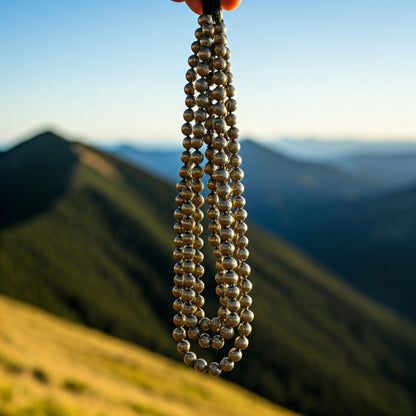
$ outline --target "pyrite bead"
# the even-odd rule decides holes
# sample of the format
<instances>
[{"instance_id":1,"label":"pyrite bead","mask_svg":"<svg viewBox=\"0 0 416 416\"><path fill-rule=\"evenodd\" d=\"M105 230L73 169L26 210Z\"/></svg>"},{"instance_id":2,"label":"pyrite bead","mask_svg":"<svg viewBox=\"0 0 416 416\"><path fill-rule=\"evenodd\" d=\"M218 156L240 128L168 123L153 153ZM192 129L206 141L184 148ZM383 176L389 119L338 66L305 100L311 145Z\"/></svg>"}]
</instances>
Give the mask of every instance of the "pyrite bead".
<instances>
[{"instance_id":1,"label":"pyrite bead","mask_svg":"<svg viewBox=\"0 0 416 416\"><path fill-rule=\"evenodd\" d=\"M185 302L182 306L182 313L187 316L193 315L196 311L196 309L197 309L195 305L189 302Z\"/></svg>"},{"instance_id":2,"label":"pyrite bead","mask_svg":"<svg viewBox=\"0 0 416 416\"><path fill-rule=\"evenodd\" d=\"M197 40L198 38L198 40L202 38L203 35L202 32L201 28L197 28L195 31L195 36Z\"/></svg>"},{"instance_id":3,"label":"pyrite bead","mask_svg":"<svg viewBox=\"0 0 416 416\"><path fill-rule=\"evenodd\" d=\"M231 339L234 335L234 329L231 327L227 325L223 325L220 329L220 336L227 340Z\"/></svg>"},{"instance_id":4,"label":"pyrite bead","mask_svg":"<svg viewBox=\"0 0 416 416\"><path fill-rule=\"evenodd\" d=\"M213 90L212 91L212 97L216 100L220 101L224 99L226 95L226 91L223 87L219 86L218 86Z\"/></svg>"},{"instance_id":5,"label":"pyrite bead","mask_svg":"<svg viewBox=\"0 0 416 416\"><path fill-rule=\"evenodd\" d=\"M199 60L198 56L196 55L191 55L188 59L188 63L190 67L194 67L198 64Z\"/></svg>"},{"instance_id":6,"label":"pyrite bead","mask_svg":"<svg viewBox=\"0 0 416 416\"><path fill-rule=\"evenodd\" d=\"M224 23L218 22L217 22L214 27L215 33L226 33L226 27Z\"/></svg>"},{"instance_id":7,"label":"pyrite bead","mask_svg":"<svg viewBox=\"0 0 416 416\"><path fill-rule=\"evenodd\" d=\"M173 338L177 341L183 340L186 336L186 332L184 328L182 327L176 327L173 331L172 336L173 334Z\"/></svg>"},{"instance_id":8,"label":"pyrite bead","mask_svg":"<svg viewBox=\"0 0 416 416\"><path fill-rule=\"evenodd\" d=\"M249 293L252 289L252 283L247 279L243 280L242 279L240 286L241 291L245 293Z\"/></svg>"},{"instance_id":9,"label":"pyrite bead","mask_svg":"<svg viewBox=\"0 0 416 416\"><path fill-rule=\"evenodd\" d=\"M198 278L195 282L194 286L193 284L193 289L198 293L202 293L204 289L205 285L204 285L203 281ZM203 269L203 265L197 265L196 270L197 270L198 266L199 267ZM202 269L202 273L199 274L201 275L197 277L202 277L203 273L203 271ZM196 271L194 273L195 275L197 274Z\"/></svg>"},{"instance_id":10,"label":"pyrite bead","mask_svg":"<svg viewBox=\"0 0 416 416\"><path fill-rule=\"evenodd\" d=\"M190 109L189 108L185 110L183 114L183 117L185 121L189 122L193 121L194 117L194 112Z\"/></svg>"},{"instance_id":11,"label":"pyrite bead","mask_svg":"<svg viewBox=\"0 0 416 416\"><path fill-rule=\"evenodd\" d=\"M239 349L235 348L232 348L229 352L228 356L229 358L232 362L237 362L241 360L242 358L242 353Z\"/></svg>"},{"instance_id":12,"label":"pyrite bead","mask_svg":"<svg viewBox=\"0 0 416 416\"><path fill-rule=\"evenodd\" d=\"M251 326L248 322L243 322L245 323L240 324L238 328L238 331L241 336L246 336L250 335L252 331L252 327Z\"/></svg>"},{"instance_id":13,"label":"pyrite bead","mask_svg":"<svg viewBox=\"0 0 416 416\"><path fill-rule=\"evenodd\" d=\"M232 127L228 129L227 134L228 136L231 140L238 139L240 135L239 129L235 127Z\"/></svg>"},{"instance_id":14,"label":"pyrite bead","mask_svg":"<svg viewBox=\"0 0 416 416\"><path fill-rule=\"evenodd\" d=\"M241 321L245 322L250 323L254 320L254 314L251 310L247 309L245 309L241 311L240 315Z\"/></svg>"},{"instance_id":15,"label":"pyrite bead","mask_svg":"<svg viewBox=\"0 0 416 416\"><path fill-rule=\"evenodd\" d=\"M201 27L205 25L211 25L213 24L213 20L211 15L207 15L205 14L198 17L198 23Z\"/></svg>"},{"instance_id":16,"label":"pyrite bead","mask_svg":"<svg viewBox=\"0 0 416 416\"><path fill-rule=\"evenodd\" d=\"M199 326L202 331L208 331L210 328L210 319L208 318L204 318L200 321Z\"/></svg>"},{"instance_id":17,"label":"pyrite bead","mask_svg":"<svg viewBox=\"0 0 416 416\"><path fill-rule=\"evenodd\" d=\"M185 274L183 278L183 286L191 288L195 283L195 279L194 275L190 274Z\"/></svg>"},{"instance_id":18,"label":"pyrite bead","mask_svg":"<svg viewBox=\"0 0 416 416\"><path fill-rule=\"evenodd\" d=\"M195 70L193 69L189 69L186 73L186 78L188 82L194 82L197 78L197 74Z\"/></svg>"},{"instance_id":19,"label":"pyrite bead","mask_svg":"<svg viewBox=\"0 0 416 416\"><path fill-rule=\"evenodd\" d=\"M203 47L211 48L210 47L212 46L213 42L212 38L204 36L199 40L200 45Z\"/></svg>"},{"instance_id":20,"label":"pyrite bead","mask_svg":"<svg viewBox=\"0 0 416 416\"><path fill-rule=\"evenodd\" d=\"M206 372L208 368L208 364L207 363L204 359L199 358L195 360L194 365L195 370L202 373Z\"/></svg>"},{"instance_id":21,"label":"pyrite bead","mask_svg":"<svg viewBox=\"0 0 416 416\"><path fill-rule=\"evenodd\" d=\"M189 95L188 95L185 100L185 103L188 108L191 108L195 106L196 105L196 101L194 97L195 96Z\"/></svg>"},{"instance_id":22,"label":"pyrite bead","mask_svg":"<svg viewBox=\"0 0 416 416\"><path fill-rule=\"evenodd\" d=\"M240 302L236 299L235 300L236 295L234 298L229 298L227 302L227 309L232 313L238 312L241 306ZM233 286L230 287L234 288L238 289L237 287ZM226 293L230 293L228 291L228 289ZM229 324L228 321L227 324ZM230 326L232 326L231 324ZM228 295L227 296L228 298ZM239 318L238 319L239 321Z\"/></svg>"},{"instance_id":23,"label":"pyrite bead","mask_svg":"<svg viewBox=\"0 0 416 416\"><path fill-rule=\"evenodd\" d=\"M200 330L198 326L193 326L195 327L190 327L188 330L188 337L193 340L198 340L198 339L200 335Z\"/></svg>"},{"instance_id":24,"label":"pyrite bead","mask_svg":"<svg viewBox=\"0 0 416 416\"><path fill-rule=\"evenodd\" d=\"M207 24L203 26L202 27L202 35L208 37L212 37L214 34L214 28L212 24Z\"/></svg>"},{"instance_id":25,"label":"pyrite bead","mask_svg":"<svg viewBox=\"0 0 416 416\"><path fill-rule=\"evenodd\" d=\"M202 77L206 76L210 73L210 69L208 65L204 62L200 62L197 66L196 68L196 72Z\"/></svg>"},{"instance_id":26,"label":"pyrite bead","mask_svg":"<svg viewBox=\"0 0 416 416\"><path fill-rule=\"evenodd\" d=\"M224 72L218 71L217 71L213 73L212 78L212 82L219 86L224 85L227 81L227 76ZM224 97L225 99L225 95L226 95L225 93Z\"/></svg>"},{"instance_id":27,"label":"pyrite bead","mask_svg":"<svg viewBox=\"0 0 416 416\"><path fill-rule=\"evenodd\" d=\"M234 362L229 359L228 357L225 357L221 360L220 365L220 366L222 370L227 372L232 371L232 370L234 367Z\"/></svg>"},{"instance_id":28,"label":"pyrite bead","mask_svg":"<svg viewBox=\"0 0 416 416\"><path fill-rule=\"evenodd\" d=\"M173 307L176 312L180 312L182 309L182 305L183 303L181 299L179 298L177 298L173 303Z\"/></svg>"},{"instance_id":29,"label":"pyrite bead","mask_svg":"<svg viewBox=\"0 0 416 416\"><path fill-rule=\"evenodd\" d=\"M225 119L227 125L230 126L234 126L237 122L237 116L235 114L231 113L232 114L228 114Z\"/></svg>"},{"instance_id":30,"label":"pyrite bead","mask_svg":"<svg viewBox=\"0 0 416 416\"><path fill-rule=\"evenodd\" d=\"M182 341L178 341L177 346L177 348L178 352L185 353L189 351L190 349L190 345L189 341L185 340L180 340Z\"/></svg>"},{"instance_id":31,"label":"pyrite bead","mask_svg":"<svg viewBox=\"0 0 416 416\"><path fill-rule=\"evenodd\" d=\"M208 61L211 57L211 52L210 48L206 47L200 47L198 53L198 57L203 61Z\"/></svg>"},{"instance_id":32,"label":"pyrite bead","mask_svg":"<svg viewBox=\"0 0 416 416\"><path fill-rule=\"evenodd\" d=\"M196 354L192 352L186 352L184 356L184 360L185 364L189 366L193 366L197 358Z\"/></svg>"},{"instance_id":33,"label":"pyrite bead","mask_svg":"<svg viewBox=\"0 0 416 416\"><path fill-rule=\"evenodd\" d=\"M194 94L195 93L195 89L193 83L189 83L185 85L184 90L185 94L190 95Z\"/></svg>"},{"instance_id":34,"label":"pyrite bead","mask_svg":"<svg viewBox=\"0 0 416 416\"><path fill-rule=\"evenodd\" d=\"M197 316L198 321L199 321L205 317L205 313L203 309L201 308L197 308L197 309L195 313L196 318Z\"/></svg>"},{"instance_id":35,"label":"pyrite bead","mask_svg":"<svg viewBox=\"0 0 416 416\"><path fill-rule=\"evenodd\" d=\"M223 338L219 335L214 335L212 339L211 344L213 348L218 350L222 348L224 346L225 342Z\"/></svg>"},{"instance_id":36,"label":"pyrite bead","mask_svg":"<svg viewBox=\"0 0 416 416\"><path fill-rule=\"evenodd\" d=\"M225 321L228 326L233 328L239 325L240 321L240 317L239 316L236 312L230 312L232 313L228 314L225 320Z\"/></svg>"},{"instance_id":37,"label":"pyrite bead","mask_svg":"<svg viewBox=\"0 0 416 416\"><path fill-rule=\"evenodd\" d=\"M197 106L203 108L207 107L209 103L209 99L207 95L204 93L200 93L196 98L196 102Z\"/></svg>"},{"instance_id":38,"label":"pyrite bead","mask_svg":"<svg viewBox=\"0 0 416 416\"><path fill-rule=\"evenodd\" d=\"M210 327L213 332L217 332L219 331L221 326L220 321L218 317L215 317L210 320Z\"/></svg>"},{"instance_id":39,"label":"pyrite bead","mask_svg":"<svg viewBox=\"0 0 416 416\"><path fill-rule=\"evenodd\" d=\"M238 336L235 340L235 347L240 350L244 350L248 347L249 343L248 339L244 336Z\"/></svg>"},{"instance_id":40,"label":"pyrite bead","mask_svg":"<svg viewBox=\"0 0 416 416\"><path fill-rule=\"evenodd\" d=\"M185 324L185 315L181 314L183 313L179 313L174 316L173 321L176 326L181 326Z\"/></svg>"},{"instance_id":41,"label":"pyrite bead","mask_svg":"<svg viewBox=\"0 0 416 416\"><path fill-rule=\"evenodd\" d=\"M201 348L209 348L211 345L211 340L210 336L206 333L204 333L200 335L198 342Z\"/></svg>"},{"instance_id":42,"label":"pyrite bead","mask_svg":"<svg viewBox=\"0 0 416 416\"><path fill-rule=\"evenodd\" d=\"M206 120L207 115L205 111L202 109L197 109L193 115L194 116L196 121L198 122L202 122ZM199 79L198 81L200 81Z\"/></svg>"},{"instance_id":43,"label":"pyrite bead","mask_svg":"<svg viewBox=\"0 0 416 416\"><path fill-rule=\"evenodd\" d=\"M188 328L192 328L196 326L198 322L198 320L196 316L192 314L187 316L186 315L184 323Z\"/></svg>"},{"instance_id":44,"label":"pyrite bead","mask_svg":"<svg viewBox=\"0 0 416 416\"><path fill-rule=\"evenodd\" d=\"M216 377L220 375L222 371L220 365L216 362L211 362L208 367L208 371L210 376Z\"/></svg>"}]
</instances>

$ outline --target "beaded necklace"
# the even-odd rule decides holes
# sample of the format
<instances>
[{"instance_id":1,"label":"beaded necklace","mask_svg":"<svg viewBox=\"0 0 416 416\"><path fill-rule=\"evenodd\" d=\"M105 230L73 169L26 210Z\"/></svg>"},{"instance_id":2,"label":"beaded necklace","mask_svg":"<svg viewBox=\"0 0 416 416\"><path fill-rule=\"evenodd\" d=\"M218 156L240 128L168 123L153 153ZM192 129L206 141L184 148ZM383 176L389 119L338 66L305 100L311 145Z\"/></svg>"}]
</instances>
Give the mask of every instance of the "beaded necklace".
<instances>
[{"instance_id":1,"label":"beaded necklace","mask_svg":"<svg viewBox=\"0 0 416 416\"><path fill-rule=\"evenodd\" d=\"M173 256L176 261L173 294L176 298L173 305L175 312L173 337L177 342L177 350L184 355L184 362L199 372L208 372L212 377L234 369L234 364L242 359L242 351L248 347L248 336L251 332L254 315L250 308L252 300L249 294L253 286L248 277L251 270L246 261L249 255L248 246L246 216L243 180L244 172L240 167L242 160L238 153L240 149L239 133L234 112L237 108L229 61L230 51L227 47L226 30L218 0L204 3L204 14L198 17L199 28L195 32L196 39L191 46L193 53L188 60L190 68L186 73L185 98L186 109L183 115L185 122L182 126L184 152L180 158L184 164L179 170L180 180L177 184L178 193L176 200L178 207L174 212L176 238ZM211 234L208 239L216 259L216 293L219 298L218 314L211 319L205 316L203 308L205 301L202 295L204 284L202 278L204 273L202 248L205 242L201 239L204 198L201 194L204 187L202 180L205 173L208 177L207 186L210 191L205 200L209 206L206 213L210 221L208 227ZM197 342L201 348L223 349L229 341L234 343L226 356L219 362L208 362L191 351L191 344L189 340ZM205 152L201 152L205 142L206 146ZM205 153L206 164L202 167Z\"/></svg>"}]
</instances>

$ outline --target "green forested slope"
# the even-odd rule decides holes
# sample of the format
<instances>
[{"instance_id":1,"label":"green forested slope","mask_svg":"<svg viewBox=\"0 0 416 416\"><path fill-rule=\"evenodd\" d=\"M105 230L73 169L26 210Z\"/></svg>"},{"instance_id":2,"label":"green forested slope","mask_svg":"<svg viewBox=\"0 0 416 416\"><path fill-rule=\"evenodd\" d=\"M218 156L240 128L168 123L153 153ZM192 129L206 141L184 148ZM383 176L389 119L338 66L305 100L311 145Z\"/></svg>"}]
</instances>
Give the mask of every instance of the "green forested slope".
<instances>
[{"instance_id":1,"label":"green forested slope","mask_svg":"<svg viewBox=\"0 0 416 416\"><path fill-rule=\"evenodd\" d=\"M51 134L45 134L21 145L0 156L1 233L0 268L0 292L40 306L57 314L79 321L160 352L177 357L174 342L170 338L172 310L170 289L172 284L172 215L175 190L171 186L125 163L79 143L69 143ZM251 228L250 234L256 320L249 350L230 378L280 404L309 415L410 415L415 412L415 387L416 333L414 327L355 292L286 244Z\"/></svg>"}]
</instances>

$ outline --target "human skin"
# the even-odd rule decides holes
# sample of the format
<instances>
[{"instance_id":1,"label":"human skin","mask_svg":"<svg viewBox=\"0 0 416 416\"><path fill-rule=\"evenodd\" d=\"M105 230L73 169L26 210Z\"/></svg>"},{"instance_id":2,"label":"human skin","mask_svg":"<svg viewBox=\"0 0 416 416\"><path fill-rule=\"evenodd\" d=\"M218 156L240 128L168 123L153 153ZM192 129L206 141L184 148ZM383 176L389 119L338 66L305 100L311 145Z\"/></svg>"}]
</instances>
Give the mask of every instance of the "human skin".
<instances>
[{"instance_id":1,"label":"human skin","mask_svg":"<svg viewBox=\"0 0 416 416\"><path fill-rule=\"evenodd\" d=\"M203 13L203 0L186 0L185 1L188 6L189 6L191 10L200 15L204 14ZM227 10L233 10L238 7L239 3L240 5L241 0L220 0L221 6L222 9ZM176 2L181 2L185 0L183 0L172 0Z\"/></svg>"}]
</instances>

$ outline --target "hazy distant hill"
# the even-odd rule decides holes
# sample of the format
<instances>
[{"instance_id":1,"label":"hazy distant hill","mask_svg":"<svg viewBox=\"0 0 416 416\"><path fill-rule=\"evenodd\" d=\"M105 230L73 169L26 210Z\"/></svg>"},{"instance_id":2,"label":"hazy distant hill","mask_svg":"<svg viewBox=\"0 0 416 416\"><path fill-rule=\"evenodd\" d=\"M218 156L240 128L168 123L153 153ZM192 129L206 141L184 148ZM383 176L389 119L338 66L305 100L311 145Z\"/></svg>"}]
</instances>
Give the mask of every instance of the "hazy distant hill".
<instances>
[{"instance_id":1,"label":"hazy distant hill","mask_svg":"<svg viewBox=\"0 0 416 416\"><path fill-rule=\"evenodd\" d=\"M178 357L170 332L172 328L172 239L174 187L120 160L80 143L70 143L49 132L26 142L2 155L0 159L0 188L2 215L0 262L0 292L40 306L55 313L74 319L171 356ZM416 389L416 330L412 325L370 301L282 242L251 227L250 233L256 320L250 347L240 365L229 377L246 387L281 404L308 415L413 415L416 405L413 393ZM208 263L207 290L214 288ZM213 291L206 293L211 310Z\"/></svg>"},{"instance_id":2,"label":"hazy distant hill","mask_svg":"<svg viewBox=\"0 0 416 416\"><path fill-rule=\"evenodd\" d=\"M403 188L410 186L416 182L416 150L412 153L388 154L360 154L331 159L330 164L348 173L358 177L364 177L375 182L388 189Z\"/></svg>"},{"instance_id":3,"label":"hazy distant hill","mask_svg":"<svg viewBox=\"0 0 416 416\"><path fill-rule=\"evenodd\" d=\"M324 140L309 138L311 139L280 139L264 142L267 147L275 151L280 152L298 159L302 160L320 162L330 161L347 157L359 155L367 155L386 156L398 154L416 154L416 141L407 141L394 139L379 141L353 140Z\"/></svg>"},{"instance_id":4,"label":"hazy distant hill","mask_svg":"<svg viewBox=\"0 0 416 416\"><path fill-rule=\"evenodd\" d=\"M378 149L375 143L370 145L379 152L373 155L351 156L333 159L333 166L294 159L275 152L264 146L251 141L243 141L242 146L243 168L246 174L244 181L248 203L249 216L252 222L286 239L311 254L369 295L415 320L416 316L414 279L416 266L416 207L408 199L400 198L400 192L391 190L393 186L411 182L414 176L416 184L416 156L399 154L387 155L387 149L400 149L400 142L395 148L393 143L382 143ZM176 181L179 161L180 148L177 152L140 150L130 147L121 147L114 152L135 164ZM351 149L352 143L336 144L338 151ZM386 230L403 230L399 232L386 232ZM322 147L326 143L318 142Z\"/></svg>"}]
</instances>

